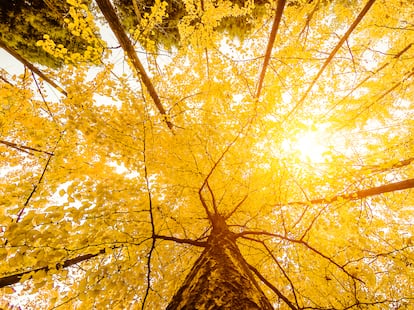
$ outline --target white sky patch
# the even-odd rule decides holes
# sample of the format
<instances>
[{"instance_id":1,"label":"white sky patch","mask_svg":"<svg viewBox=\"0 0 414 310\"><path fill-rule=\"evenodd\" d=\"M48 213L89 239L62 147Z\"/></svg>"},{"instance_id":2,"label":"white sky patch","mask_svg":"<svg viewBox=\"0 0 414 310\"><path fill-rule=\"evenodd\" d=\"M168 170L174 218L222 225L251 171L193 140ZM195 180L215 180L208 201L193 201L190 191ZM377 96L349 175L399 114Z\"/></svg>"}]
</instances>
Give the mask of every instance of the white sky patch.
<instances>
[{"instance_id":1,"label":"white sky patch","mask_svg":"<svg viewBox=\"0 0 414 310\"><path fill-rule=\"evenodd\" d=\"M66 182L61 184L57 187L57 188L56 192L51 196L51 201L54 202L62 202L62 200L67 200L67 194L66 194L68 187L73 183L71 182ZM63 196L62 194L64 190L65 194Z\"/></svg>"},{"instance_id":2,"label":"white sky patch","mask_svg":"<svg viewBox=\"0 0 414 310\"><path fill-rule=\"evenodd\" d=\"M135 178L139 176L139 173L136 171L132 171L125 167L125 166L123 163L119 164L113 161L110 162L106 164L109 165L107 166L114 168L115 172L119 174L124 175L126 178L131 179Z\"/></svg>"},{"instance_id":3,"label":"white sky patch","mask_svg":"<svg viewBox=\"0 0 414 310\"><path fill-rule=\"evenodd\" d=\"M242 104L243 104L244 95L240 94L235 94L233 95L232 96L232 101L230 105L232 109L233 108L236 107Z\"/></svg>"},{"instance_id":4,"label":"white sky patch","mask_svg":"<svg viewBox=\"0 0 414 310\"><path fill-rule=\"evenodd\" d=\"M23 64L22 64L4 50L0 49L1 68L10 73L22 73L24 68Z\"/></svg>"},{"instance_id":5,"label":"white sky patch","mask_svg":"<svg viewBox=\"0 0 414 310\"><path fill-rule=\"evenodd\" d=\"M12 166L7 165L2 165L0 169L0 178L6 177L8 175L6 174L12 173L21 169L22 169L22 165Z\"/></svg>"},{"instance_id":6,"label":"white sky patch","mask_svg":"<svg viewBox=\"0 0 414 310\"><path fill-rule=\"evenodd\" d=\"M113 99L113 98L107 96L103 96L95 93L95 94L93 95L94 105L98 107L103 106L114 106L120 109L122 105L122 103Z\"/></svg>"},{"instance_id":7,"label":"white sky patch","mask_svg":"<svg viewBox=\"0 0 414 310\"><path fill-rule=\"evenodd\" d=\"M292 96L289 92L286 92L282 93L282 99L285 104L290 104L292 100Z\"/></svg>"},{"instance_id":8,"label":"white sky patch","mask_svg":"<svg viewBox=\"0 0 414 310\"><path fill-rule=\"evenodd\" d=\"M406 99L398 99L398 100L394 105L393 109L389 112L397 118L402 119L408 119L413 117L414 115L414 109L412 109L413 102Z\"/></svg>"},{"instance_id":9,"label":"white sky patch","mask_svg":"<svg viewBox=\"0 0 414 310\"><path fill-rule=\"evenodd\" d=\"M361 64L364 64L364 67L368 70L372 71L377 69L379 64L377 57L376 57L378 53L385 54L389 50L390 44L387 38L383 38L385 39L380 40L377 42L363 53L361 61Z\"/></svg>"}]
</instances>

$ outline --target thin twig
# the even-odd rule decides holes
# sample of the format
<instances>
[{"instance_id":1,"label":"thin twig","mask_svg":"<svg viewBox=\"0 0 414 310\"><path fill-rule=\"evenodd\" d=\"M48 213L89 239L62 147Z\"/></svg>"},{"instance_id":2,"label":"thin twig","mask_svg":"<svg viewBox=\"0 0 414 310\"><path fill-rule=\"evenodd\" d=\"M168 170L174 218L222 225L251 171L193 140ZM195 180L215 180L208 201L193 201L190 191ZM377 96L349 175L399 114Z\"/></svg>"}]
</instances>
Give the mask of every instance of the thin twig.
<instances>
[{"instance_id":1,"label":"thin twig","mask_svg":"<svg viewBox=\"0 0 414 310\"><path fill-rule=\"evenodd\" d=\"M52 157L52 155L49 155L49 157L45 165L41 175L39 179L37 184L33 186L33 188L31 192L22 208L19 212L17 216L16 222L17 224L20 220L26 207L27 207L32 197L41 183L45 174Z\"/></svg>"},{"instance_id":2,"label":"thin twig","mask_svg":"<svg viewBox=\"0 0 414 310\"><path fill-rule=\"evenodd\" d=\"M224 157L240 136L240 132L226 147L218 159L214 164L205 178L202 185L199 190L198 192L200 199L209 219L212 220L212 217L207 205L202 195L203 189L208 185L208 181L211 176L214 172L218 165ZM212 192L211 188L210 187L210 192ZM216 208L215 211L217 211Z\"/></svg>"},{"instance_id":3,"label":"thin twig","mask_svg":"<svg viewBox=\"0 0 414 310\"><path fill-rule=\"evenodd\" d=\"M4 75L0 75L0 79L4 82L12 86L15 86L10 82L4 77L2 76Z\"/></svg>"},{"instance_id":4,"label":"thin twig","mask_svg":"<svg viewBox=\"0 0 414 310\"><path fill-rule=\"evenodd\" d=\"M265 241L252 238L248 238L249 240L260 243L262 245L273 260L281 271L289 283L295 300L296 305L299 307L299 306L296 294L295 288L292 281L289 277L286 272L282 267L277 259L271 250L266 244ZM245 237L246 239L247 239L247 237Z\"/></svg>"},{"instance_id":5,"label":"thin twig","mask_svg":"<svg viewBox=\"0 0 414 310\"><path fill-rule=\"evenodd\" d=\"M229 219L238 209L245 201L248 197L248 194L246 194L242 200L237 204L235 208L226 215L224 217L225 220Z\"/></svg>"},{"instance_id":6,"label":"thin twig","mask_svg":"<svg viewBox=\"0 0 414 310\"><path fill-rule=\"evenodd\" d=\"M148 194L149 206L149 213L150 217L151 229L152 240L151 247L148 254L147 263L147 285L145 293L142 304L141 309L145 309L145 304L148 297L151 286L151 264L152 254L155 248L156 238L154 218L153 212L153 208L152 195L148 175L147 161L146 152L147 152L146 147L146 127L144 122L143 129L143 152L144 172L144 176L146 189Z\"/></svg>"},{"instance_id":7,"label":"thin twig","mask_svg":"<svg viewBox=\"0 0 414 310\"><path fill-rule=\"evenodd\" d=\"M34 185L33 189L30 194L26 200L26 201L22 208L19 212L17 216L16 222L17 224L20 220L23 213L25 209L28 205L30 201L30 200L40 185L43 179L49 164L60 141L62 137L63 136L60 136L56 143L52 153L47 153L49 156L47 161L45 165L41 175L36 185Z\"/></svg>"},{"instance_id":8,"label":"thin twig","mask_svg":"<svg viewBox=\"0 0 414 310\"><path fill-rule=\"evenodd\" d=\"M391 64L391 61L389 61L379 67L369 75L362 80L354 87L343 97L330 108L323 116L324 118L334 109L341 104L348 98L358 89L363 85L370 79L376 75L378 73L384 69ZM410 43L403 49L393 56L393 60L398 60L401 56L413 46L413 43Z\"/></svg>"},{"instance_id":9,"label":"thin twig","mask_svg":"<svg viewBox=\"0 0 414 310\"><path fill-rule=\"evenodd\" d=\"M257 277L267 286L281 299L288 305L290 309L297 310L299 310L289 301L290 300L286 297L272 284L253 266L249 264L246 261L246 263L250 270L252 270Z\"/></svg>"},{"instance_id":10,"label":"thin twig","mask_svg":"<svg viewBox=\"0 0 414 310\"><path fill-rule=\"evenodd\" d=\"M54 117L53 114L50 109L44 96L39 84L33 71L32 70L32 74L33 80L34 80L38 91L42 98L42 100L45 105L47 109L48 113L55 123L57 123L57 122Z\"/></svg>"},{"instance_id":11,"label":"thin twig","mask_svg":"<svg viewBox=\"0 0 414 310\"><path fill-rule=\"evenodd\" d=\"M349 272L342 266L330 257L315 248L305 241L303 240L299 240L280 235L280 234L269 233L264 231L245 231L234 235L236 239L237 238L240 237L244 238L244 236L249 235L261 235L274 237L294 243L300 244L304 246L316 254L320 256L328 261L337 267L341 270L347 275L354 280L364 283L364 282Z\"/></svg>"}]
</instances>

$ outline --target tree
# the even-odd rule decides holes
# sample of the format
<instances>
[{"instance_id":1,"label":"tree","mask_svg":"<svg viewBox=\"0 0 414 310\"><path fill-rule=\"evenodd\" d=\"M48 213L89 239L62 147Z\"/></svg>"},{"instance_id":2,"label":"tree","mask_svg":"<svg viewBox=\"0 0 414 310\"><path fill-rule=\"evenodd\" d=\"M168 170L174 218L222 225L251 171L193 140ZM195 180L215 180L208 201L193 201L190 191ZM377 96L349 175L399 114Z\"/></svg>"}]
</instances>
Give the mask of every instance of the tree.
<instances>
[{"instance_id":1,"label":"tree","mask_svg":"<svg viewBox=\"0 0 414 310\"><path fill-rule=\"evenodd\" d=\"M37 63L53 68L61 67L65 62L70 63L85 61L98 64L103 50L102 41L96 37L97 32L89 18L83 18L87 11L91 1L53 1L33 0L29 1L1 0L0 5L0 42L9 49L14 51L29 62Z\"/></svg>"},{"instance_id":2,"label":"tree","mask_svg":"<svg viewBox=\"0 0 414 310\"><path fill-rule=\"evenodd\" d=\"M220 1L201 1L187 2L180 0L166 2L150 0L146 1L126 0L117 0L115 5L120 14L125 28L134 30L136 37L145 48L152 49L161 47L170 50L180 44L180 28L184 25L190 25L197 28L201 26L205 23L204 12L209 9L214 10L213 14L215 18L214 22L210 19L210 25L217 30L226 32L230 36L237 37L242 39L246 38L246 34L251 31L254 19L260 19L264 16L266 11L265 7L270 5L269 1L265 0L248 1L242 0L234 0L226 2ZM163 18L155 18L161 10ZM233 15L228 15L230 6Z\"/></svg>"},{"instance_id":3,"label":"tree","mask_svg":"<svg viewBox=\"0 0 414 310\"><path fill-rule=\"evenodd\" d=\"M103 57L101 67L90 68L84 63L63 67L53 77L65 92L50 92L36 75L2 73L0 94L1 206L0 287L1 307L44 308L106 308L189 309L193 308L272 309L410 309L413 303L413 256L414 184L413 111L412 107L414 54L412 38L414 5L411 1L366 1L358 3L313 1L295 6L280 0L266 12L274 21L264 24L257 19L246 41L232 40L213 26L215 7L207 5L205 25L183 27L180 48L169 55L139 54L128 36L116 11L109 0L96 0L97 9L85 14L103 22L111 30L125 53L130 69L115 55ZM224 1L220 4L231 17L236 9Z\"/></svg>"}]
</instances>

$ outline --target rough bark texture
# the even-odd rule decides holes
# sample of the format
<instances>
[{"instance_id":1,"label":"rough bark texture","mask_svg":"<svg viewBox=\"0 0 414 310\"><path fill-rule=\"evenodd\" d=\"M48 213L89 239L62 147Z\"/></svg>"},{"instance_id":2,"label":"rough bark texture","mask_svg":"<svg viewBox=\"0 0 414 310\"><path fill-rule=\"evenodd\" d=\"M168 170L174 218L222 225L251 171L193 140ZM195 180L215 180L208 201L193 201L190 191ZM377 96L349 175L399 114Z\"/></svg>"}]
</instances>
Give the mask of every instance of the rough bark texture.
<instances>
[{"instance_id":1,"label":"rough bark texture","mask_svg":"<svg viewBox=\"0 0 414 310\"><path fill-rule=\"evenodd\" d=\"M240 252L235 242L234 236L228 229L224 219L220 216L214 216L213 230L208 240L206 248L196 262L181 287L175 295L166 310L181 309L231 309L235 310L242 309L254 309L269 310L273 308L254 278Z\"/></svg>"}]
</instances>

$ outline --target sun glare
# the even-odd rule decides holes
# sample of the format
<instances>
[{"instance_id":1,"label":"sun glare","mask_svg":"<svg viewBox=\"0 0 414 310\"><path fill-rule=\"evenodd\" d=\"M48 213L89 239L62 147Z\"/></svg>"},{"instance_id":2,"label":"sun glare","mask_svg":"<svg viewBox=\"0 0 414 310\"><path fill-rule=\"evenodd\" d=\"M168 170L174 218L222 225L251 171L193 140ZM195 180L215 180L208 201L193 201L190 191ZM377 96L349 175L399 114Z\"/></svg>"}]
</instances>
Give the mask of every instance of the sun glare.
<instances>
[{"instance_id":1,"label":"sun glare","mask_svg":"<svg viewBox=\"0 0 414 310\"><path fill-rule=\"evenodd\" d=\"M320 139L320 138L316 132L307 132L302 135L298 137L298 139L295 144L300 153L301 157L310 161L315 162L323 162L323 155L327 150Z\"/></svg>"},{"instance_id":2,"label":"sun glare","mask_svg":"<svg viewBox=\"0 0 414 310\"><path fill-rule=\"evenodd\" d=\"M301 159L299 160L306 161L316 163L325 161L325 155L329 149L326 143L325 134L322 132L310 130L301 133L289 139L285 140L282 144L283 149L289 153L293 153Z\"/></svg>"}]
</instances>

